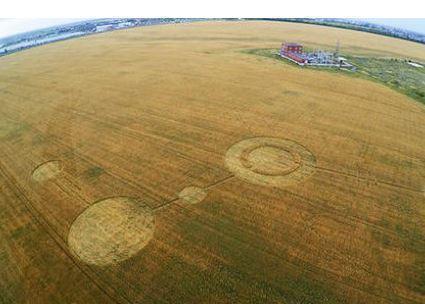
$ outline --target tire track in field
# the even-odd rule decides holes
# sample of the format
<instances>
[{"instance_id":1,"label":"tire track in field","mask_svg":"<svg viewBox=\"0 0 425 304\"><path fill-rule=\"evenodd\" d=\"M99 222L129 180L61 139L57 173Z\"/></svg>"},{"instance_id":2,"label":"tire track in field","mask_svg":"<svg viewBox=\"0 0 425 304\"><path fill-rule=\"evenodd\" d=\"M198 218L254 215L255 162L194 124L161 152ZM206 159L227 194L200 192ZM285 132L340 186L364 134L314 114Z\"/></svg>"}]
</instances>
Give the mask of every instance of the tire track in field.
<instances>
[{"instance_id":1,"label":"tire track in field","mask_svg":"<svg viewBox=\"0 0 425 304\"><path fill-rule=\"evenodd\" d=\"M350 173L341 171L339 170L328 168L327 167L315 166L316 169L348 177L354 178L360 180L366 181L368 182L382 184L391 187L393 187L409 191L420 193L424 193L424 191L419 189L413 188L399 184L395 183L388 182L376 179L368 178L363 176Z\"/></svg>"},{"instance_id":2,"label":"tire track in field","mask_svg":"<svg viewBox=\"0 0 425 304\"><path fill-rule=\"evenodd\" d=\"M367 226L372 226L378 231L383 231L393 236L394 232L388 229L386 229L373 223L367 221L359 217L353 216L348 217L354 222L358 222L363 224ZM392 280L388 281L388 279L378 274L371 272L368 268L361 266L357 265L360 269L385 281L394 284L400 285L408 289L410 289L408 285L404 283ZM208 189L224 183L230 179L234 178L236 176L231 175L211 185L206 187ZM307 201L311 204L311 200L291 192L288 193L302 199L303 201ZM348 216L342 213L338 211L335 215L346 218ZM346 174L350 177L358 178L358 176L353 174ZM374 293L373 295L379 297L386 299L388 298L379 295ZM364 292L368 291L351 286L352 288L360 290ZM350 286L348 284L335 280L335 281L344 285ZM183 209L188 210L188 209L178 204L176 205ZM312 265L310 266L320 269L322 268ZM329 213L329 210L323 209L323 211ZM364 178L360 179L369 180ZM342 174L344 172L339 172ZM344 221L340 223L345 223ZM382 183L385 184L385 182ZM417 190L412 190L415 191Z\"/></svg>"},{"instance_id":3,"label":"tire track in field","mask_svg":"<svg viewBox=\"0 0 425 304\"><path fill-rule=\"evenodd\" d=\"M65 244L66 242L56 230L52 224L31 202L25 194L23 189L19 187L17 181L10 172L7 171L6 167L0 165L0 173L3 173L7 181L13 181L13 186L14 192L17 198L22 198L25 207L30 214L53 241L58 245L60 250L63 252L88 280L92 282L109 298L116 303L124 303L113 296L117 295L127 303L132 303L132 302L111 285L106 283L96 271L89 266L79 264L68 251L68 246ZM59 187L64 193L72 197L69 191L65 190L60 183L55 182L55 185ZM61 141L53 139L59 145L70 149L70 146ZM62 223L55 215L51 214L49 216L58 223ZM43 134L38 128L31 128L41 134ZM86 203L90 203L83 199L81 199ZM77 192L77 197L82 197L78 194ZM68 181L68 177L64 179ZM103 288L107 285L107 289ZM84 270L88 268L88 271Z\"/></svg>"},{"instance_id":4,"label":"tire track in field","mask_svg":"<svg viewBox=\"0 0 425 304\"><path fill-rule=\"evenodd\" d=\"M0 166L0 172L9 182L9 186L19 199L23 202L25 207L29 213L40 226L55 243L58 247L65 255L79 270L90 281L103 293L115 303L123 303L118 300L106 289L102 285L99 281L103 281L98 277L98 274L89 267L85 266L95 275L90 274L90 272L85 270L70 254L67 249L62 238L57 232L50 224L46 218L42 216L42 213L38 210L34 206L25 194L23 190L18 186L16 179L12 177L11 173L6 172L6 169L2 166ZM121 295L122 299L127 303L131 303L131 301Z\"/></svg>"},{"instance_id":5,"label":"tire track in field","mask_svg":"<svg viewBox=\"0 0 425 304\"><path fill-rule=\"evenodd\" d=\"M190 209L177 203L177 206L182 209L181 213L185 216L192 214L198 223L221 236L221 237L233 240L255 250L262 252L267 255L282 261L291 268L299 270L300 266L307 263L305 260L292 256L291 258L297 261L298 263L286 259L288 258L270 250L266 250L262 247L247 242L237 238L232 235L216 228L213 224L209 223L208 220L201 220L204 216L193 208ZM391 303L392 297L372 292L363 287L359 287L358 281L351 281L349 277L346 278L349 282L338 280L338 275L323 268L310 263L308 263L309 266L307 271L316 276L326 272L328 279L339 285L342 285L369 295L376 298L385 300ZM421 303L415 300L407 299L418 304ZM269 282L272 286L279 287L272 283L274 282ZM252 277L252 274L246 273L249 277ZM405 286L407 285L396 282L398 284ZM399 296L401 298L408 299L402 296ZM375 273L369 272L371 274L376 275ZM239 268L238 271L242 271ZM318 279L313 279L318 281Z\"/></svg>"}]
</instances>

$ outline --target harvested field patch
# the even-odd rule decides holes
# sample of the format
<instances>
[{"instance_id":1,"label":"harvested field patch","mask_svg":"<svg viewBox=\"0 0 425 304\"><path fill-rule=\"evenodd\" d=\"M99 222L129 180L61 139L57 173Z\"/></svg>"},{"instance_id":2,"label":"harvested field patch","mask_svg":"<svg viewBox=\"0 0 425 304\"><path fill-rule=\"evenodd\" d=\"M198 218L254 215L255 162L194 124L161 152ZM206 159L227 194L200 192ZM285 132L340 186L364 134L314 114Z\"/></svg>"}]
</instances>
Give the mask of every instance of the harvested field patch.
<instances>
[{"instance_id":1,"label":"harvested field patch","mask_svg":"<svg viewBox=\"0 0 425 304\"><path fill-rule=\"evenodd\" d=\"M42 182L50 179L53 178L59 174L62 170L62 166L60 161L58 160L53 160L41 164L35 168L32 174L32 179L38 182Z\"/></svg>"},{"instance_id":2,"label":"harvested field patch","mask_svg":"<svg viewBox=\"0 0 425 304\"><path fill-rule=\"evenodd\" d=\"M286 139L263 137L257 137L241 141L232 146L227 152L225 158L226 167L237 176L245 181L260 185L278 187L284 187L301 181L314 173L316 160L313 154L304 147L297 143Z\"/></svg>"},{"instance_id":3,"label":"harvested field patch","mask_svg":"<svg viewBox=\"0 0 425 304\"><path fill-rule=\"evenodd\" d=\"M184 202L190 204L196 204L200 202L205 198L207 194L205 190L201 188L192 186L191 186L184 188L179 194L179 198Z\"/></svg>"},{"instance_id":4,"label":"harvested field patch","mask_svg":"<svg viewBox=\"0 0 425 304\"><path fill-rule=\"evenodd\" d=\"M150 208L133 199L125 197L117 197L103 200L94 204L79 215L72 225L68 237L68 244L71 252L81 260L87 263L102 266L119 262L127 259L138 253L141 249L147 245L153 236L154 230L154 218Z\"/></svg>"}]
</instances>

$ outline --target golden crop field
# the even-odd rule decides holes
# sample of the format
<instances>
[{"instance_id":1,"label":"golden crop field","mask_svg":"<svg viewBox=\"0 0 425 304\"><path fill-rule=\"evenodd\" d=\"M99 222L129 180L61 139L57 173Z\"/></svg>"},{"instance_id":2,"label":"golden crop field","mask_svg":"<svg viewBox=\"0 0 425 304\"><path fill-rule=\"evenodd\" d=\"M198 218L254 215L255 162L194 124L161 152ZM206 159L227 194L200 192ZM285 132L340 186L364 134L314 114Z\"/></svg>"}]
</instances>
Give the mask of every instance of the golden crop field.
<instances>
[{"instance_id":1,"label":"golden crop field","mask_svg":"<svg viewBox=\"0 0 425 304\"><path fill-rule=\"evenodd\" d=\"M425 303L425 109L423 105L380 84L335 73L301 68L242 51L257 48L278 48L282 41L297 41L310 46L333 47L338 38L344 53L425 60L425 45L366 33L318 26L275 22L220 22L216 21L143 27L101 34L45 45L0 58L0 303Z\"/></svg>"}]
</instances>

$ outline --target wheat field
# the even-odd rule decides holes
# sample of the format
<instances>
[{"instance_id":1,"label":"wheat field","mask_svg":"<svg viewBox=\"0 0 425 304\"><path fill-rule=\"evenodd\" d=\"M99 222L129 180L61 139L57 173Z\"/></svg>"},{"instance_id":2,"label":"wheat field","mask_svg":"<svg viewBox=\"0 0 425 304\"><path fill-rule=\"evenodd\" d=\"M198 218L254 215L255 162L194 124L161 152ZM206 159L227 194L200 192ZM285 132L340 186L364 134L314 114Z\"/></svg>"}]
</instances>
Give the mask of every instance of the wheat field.
<instances>
[{"instance_id":1,"label":"wheat field","mask_svg":"<svg viewBox=\"0 0 425 304\"><path fill-rule=\"evenodd\" d=\"M282 41L297 41L309 46L333 48L339 38L342 51L351 54L425 60L425 45L359 32L311 25L275 22L224 22L215 21L145 27L100 34L41 46L0 58L0 303L425 303L425 109L423 105L380 84L335 73L303 69L246 53L249 49L279 47Z\"/></svg>"}]
</instances>

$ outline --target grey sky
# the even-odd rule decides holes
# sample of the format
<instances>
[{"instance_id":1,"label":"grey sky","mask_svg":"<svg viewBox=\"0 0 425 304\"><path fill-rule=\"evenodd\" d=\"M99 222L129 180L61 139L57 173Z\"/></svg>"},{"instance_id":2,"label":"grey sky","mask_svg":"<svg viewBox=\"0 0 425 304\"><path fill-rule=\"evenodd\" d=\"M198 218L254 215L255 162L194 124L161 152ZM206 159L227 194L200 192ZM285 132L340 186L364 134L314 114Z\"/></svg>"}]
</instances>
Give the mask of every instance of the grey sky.
<instances>
[{"instance_id":1,"label":"grey sky","mask_svg":"<svg viewBox=\"0 0 425 304\"><path fill-rule=\"evenodd\" d=\"M89 20L87 19L57 19L53 18L51 19L0 19L0 38L16 34L30 31L38 29L45 28L61 24L71 23L84 20Z\"/></svg>"},{"instance_id":2,"label":"grey sky","mask_svg":"<svg viewBox=\"0 0 425 304\"><path fill-rule=\"evenodd\" d=\"M425 18L420 18L422 19L416 18L405 18L401 19L395 18L369 18L367 19L360 19L362 20L373 23L386 25L409 30L424 34L425 34Z\"/></svg>"}]
</instances>

